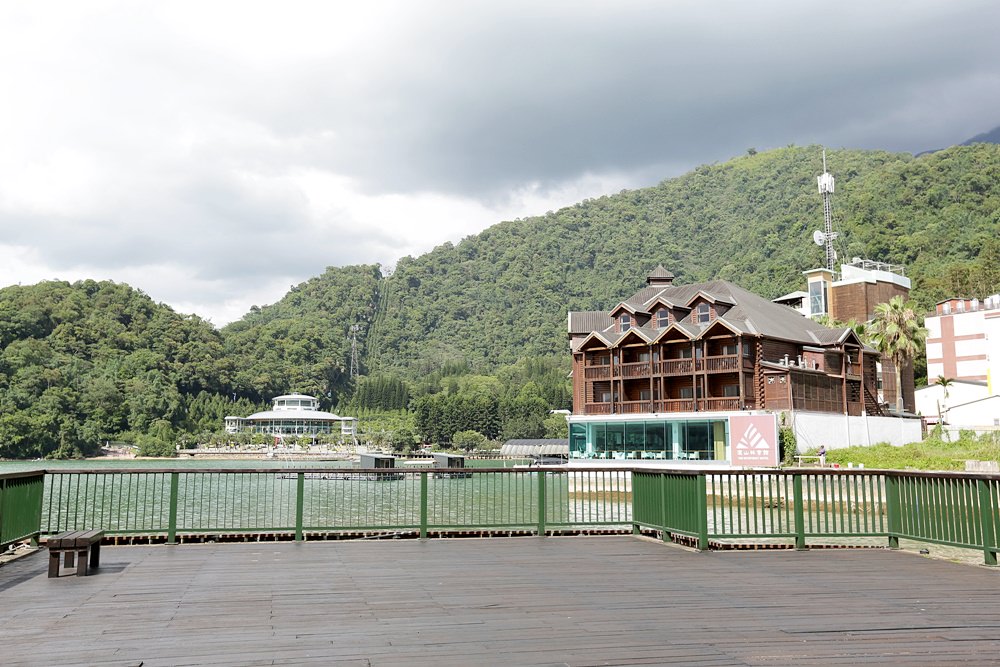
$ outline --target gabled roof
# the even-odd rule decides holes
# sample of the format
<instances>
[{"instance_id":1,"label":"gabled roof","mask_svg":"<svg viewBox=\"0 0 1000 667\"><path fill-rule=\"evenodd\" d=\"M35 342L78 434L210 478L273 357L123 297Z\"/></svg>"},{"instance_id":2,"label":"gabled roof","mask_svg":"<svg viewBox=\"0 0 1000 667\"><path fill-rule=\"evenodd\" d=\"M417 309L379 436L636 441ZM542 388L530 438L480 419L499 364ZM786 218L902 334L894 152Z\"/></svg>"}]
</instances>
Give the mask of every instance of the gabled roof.
<instances>
[{"instance_id":1,"label":"gabled roof","mask_svg":"<svg viewBox=\"0 0 1000 667\"><path fill-rule=\"evenodd\" d=\"M596 341L604 347L611 348L619 337L619 334L613 333L610 335L596 331L591 333L575 345L574 351L577 351L585 349L589 346L591 342Z\"/></svg>"},{"instance_id":2,"label":"gabled roof","mask_svg":"<svg viewBox=\"0 0 1000 667\"><path fill-rule=\"evenodd\" d=\"M640 339L643 343L648 344L652 342L656 337L656 330L642 327L631 327L628 331L621 334L620 338L616 341L615 346L619 347L627 343L628 339L635 337Z\"/></svg>"},{"instance_id":3,"label":"gabled roof","mask_svg":"<svg viewBox=\"0 0 1000 667\"><path fill-rule=\"evenodd\" d=\"M689 308L693 302L699 299L703 299L711 303L722 303L726 305L735 305L735 302L731 300L731 297L727 298L717 293L708 292L703 290L700 290L688 299L686 304Z\"/></svg>"},{"instance_id":4,"label":"gabled roof","mask_svg":"<svg viewBox=\"0 0 1000 667\"><path fill-rule=\"evenodd\" d=\"M737 335L748 332L742 331L733 324L727 321L724 317L719 317L704 326L700 332L696 337L696 339L704 338L713 329L719 327L724 328Z\"/></svg>"},{"instance_id":5,"label":"gabled roof","mask_svg":"<svg viewBox=\"0 0 1000 667\"><path fill-rule=\"evenodd\" d=\"M610 311L611 316L613 316L621 310L623 309L633 314L641 314L650 315L649 311L628 301L623 301Z\"/></svg>"},{"instance_id":6,"label":"gabled roof","mask_svg":"<svg viewBox=\"0 0 1000 667\"><path fill-rule=\"evenodd\" d=\"M690 285L672 286L646 286L622 302L630 304L637 312L647 312L651 303L666 300L671 304L689 304L700 295L704 298L732 306L723 314L708 324L698 324L691 321L690 315L667 329L657 333L656 338L661 338L666 331L676 327L690 338L695 338L717 321L722 321L734 331L747 335L767 337L809 345L826 346L838 345L849 337L844 328L831 328L818 323L783 305L775 303L725 280L714 280ZM610 317L602 321L611 326ZM876 352L866 346L866 352Z\"/></svg>"},{"instance_id":7,"label":"gabled roof","mask_svg":"<svg viewBox=\"0 0 1000 667\"><path fill-rule=\"evenodd\" d=\"M675 322L659 332L653 342L659 342L667 338L668 335L676 333L681 340L691 340L697 333L697 331L691 331L689 327L681 323Z\"/></svg>"}]
</instances>

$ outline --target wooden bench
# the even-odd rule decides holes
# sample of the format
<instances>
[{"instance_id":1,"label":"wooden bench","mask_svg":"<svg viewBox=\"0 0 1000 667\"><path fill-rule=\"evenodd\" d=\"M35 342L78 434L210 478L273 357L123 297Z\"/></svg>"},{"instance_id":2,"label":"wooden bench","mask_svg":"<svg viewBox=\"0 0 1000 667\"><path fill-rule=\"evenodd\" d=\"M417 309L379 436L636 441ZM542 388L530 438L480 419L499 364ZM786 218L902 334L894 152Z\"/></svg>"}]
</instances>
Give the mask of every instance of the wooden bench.
<instances>
[{"instance_id":1,"label":"wooden bench","mask_svg":"<svg viewBox=\"0 0 1000 667\"><path fill-rule=\"evenodd\" d=\"M76 567L76 576L88 576L90 568L99 568L100 547L104 532L95 529L87 531L68 531L52 536L47 539L46 545L49 551L49 560L48 577L58 577L60 573L60 555L64 553L64 567L69 568Z\"/></svg>"}]
</instances>

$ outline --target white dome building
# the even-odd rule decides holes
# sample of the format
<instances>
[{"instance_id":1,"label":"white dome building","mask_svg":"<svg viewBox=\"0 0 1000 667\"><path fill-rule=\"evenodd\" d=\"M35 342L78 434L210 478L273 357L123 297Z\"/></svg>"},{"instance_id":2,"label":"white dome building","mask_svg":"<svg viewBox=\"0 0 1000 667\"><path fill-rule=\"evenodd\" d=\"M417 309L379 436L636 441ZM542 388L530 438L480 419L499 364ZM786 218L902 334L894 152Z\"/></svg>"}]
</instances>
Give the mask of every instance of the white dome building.
<instances>
[{"instance_id":1,"label":"white dome building","mask_svg":"<svg viewBox=\"0 0 1000 667\"><path fill-rule=\"evenodd\" d=\"M248 430L254 433L264 433L278 436L330 434L339 432L342 436L355 436L356 418L345 417L319 410L319 402L317 398L301 394L290 394L272 398L272 410L256 413L244 418L232 416L225 417L225 429L228 434Z\"/></svg>"}]
</instances>

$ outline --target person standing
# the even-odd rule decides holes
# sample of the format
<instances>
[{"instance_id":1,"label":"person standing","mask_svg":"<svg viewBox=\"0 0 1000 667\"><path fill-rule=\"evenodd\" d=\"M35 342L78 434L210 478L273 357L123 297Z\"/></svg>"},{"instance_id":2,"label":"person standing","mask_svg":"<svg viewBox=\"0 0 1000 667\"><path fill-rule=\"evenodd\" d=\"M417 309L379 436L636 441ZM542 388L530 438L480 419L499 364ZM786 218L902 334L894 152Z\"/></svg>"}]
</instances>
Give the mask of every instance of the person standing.
<instances>
[{"instance_id":1,"label":"person standing","mask_svg":"<svg viewBox=\"0 0 1000 667\"><path fill-rule=\"evenodd\" d=\"M818 452L819 458L819 462L821 467L825 467L826 463L826 451L825 446L821 445Z\"/></svg>"}]
</instances>

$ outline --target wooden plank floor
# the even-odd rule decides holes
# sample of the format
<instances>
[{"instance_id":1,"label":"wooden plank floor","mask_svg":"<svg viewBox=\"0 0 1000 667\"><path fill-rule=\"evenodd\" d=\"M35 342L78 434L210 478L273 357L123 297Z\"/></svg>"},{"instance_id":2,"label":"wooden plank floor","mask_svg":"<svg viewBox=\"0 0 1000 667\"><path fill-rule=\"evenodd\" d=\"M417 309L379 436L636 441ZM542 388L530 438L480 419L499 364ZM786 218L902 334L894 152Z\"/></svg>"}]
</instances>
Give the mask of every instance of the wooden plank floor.
<instances>
[{"instance_id":1,"label":"wooden plank floor","mask_svg":"<svg viewBox=\"0 0 1000 667\"><path fill-rule=\"evenodd\" d=\"M790 551L699 553L645 539L627 536L228 544L104 547L101 569L89 577L47 578L44 551L0 567L0 662L4 665L283 665L306 664L385 665L607 665L670 664L703 665L996 664L1000 656L1000 572L880 550Z\"/></svg>"}]
</instances>

